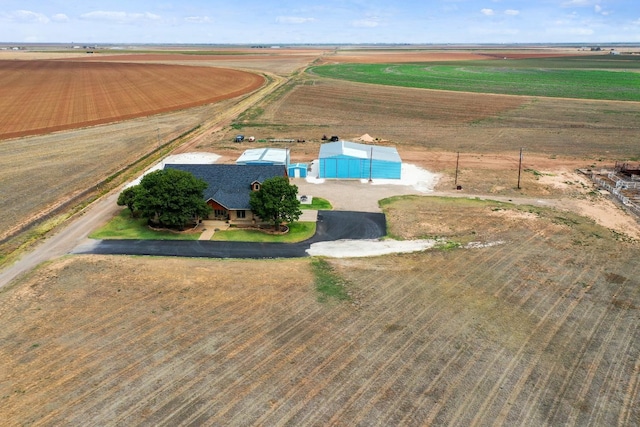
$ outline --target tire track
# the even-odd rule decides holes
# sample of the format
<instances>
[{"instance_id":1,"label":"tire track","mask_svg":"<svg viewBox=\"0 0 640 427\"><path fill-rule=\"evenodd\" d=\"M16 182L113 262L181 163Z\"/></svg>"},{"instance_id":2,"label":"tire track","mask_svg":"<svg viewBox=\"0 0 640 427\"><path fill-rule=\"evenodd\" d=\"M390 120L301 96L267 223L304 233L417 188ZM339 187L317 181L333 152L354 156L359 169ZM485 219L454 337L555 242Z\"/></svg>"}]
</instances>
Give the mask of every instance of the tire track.
<instances>
[{"instance_id":1,"label":"tire track","mask_svg":"<svg viewBox=\"0 0 640 427\"><path fill-rule=\"evenodd\" d=\"M470 263L476 265L476 268L468 270L465 275L460 278L457 283L453 285L446 290L449 298L455 294L454 290L461 287L468 282L468 277L478 277L477 271L482 271L486 267L480 263ZM499 255L502 251L493 252L489 258L500 258L495 262L500 262L507 257L500 257ZM396 302L396 306L401 306L404 304ZM337 392L334 394L339 397L341 394ZM301 419L303 420L298 420L298 422L303 422L307 419ZM479 254L474 255L477 257L482 256ZM341 391L344 387L342 387L337 391ZM388 304L383 304L386 306L391 306ZM326 404L325 403L325 407L330 405ZM486 260L486 253L485 258Z\"/></svg>"},{"instance_id":2,"label":"tire track","mask_svg":"<svg viewBox=\"0 0 640 427\"><path fill-rule=\"evenodd\" d=\"M623 406L618 419L618 425L623 426L631 425L630 422L634 412L638 413L638 403L640 400L638 397L640 393L640 357L637 357L635 363L632 374L630 377L627 388L627 392L623 400Z\"/></svg>"},{"instance_id":3,"label":"tire track","mask_svg":"<svg viewBox=\"0 0 640 427\"><path fill-rule=\"evenodd\" d=\"M462 423L458 418L464 414L476 413L474 419L477 419L481 413L485 410L488 403L486 398L482 403L477 402L480 407L471 411L470 406L477 403L473 402L479 398L475 397L466 401L463 405L461 405L453 416L451 423ZM521 346L518 352L520 355L524 350L524 345L532 339L532 335L536 333L560 303L572 290L572 287L564 291L560 296L556 297L555 303L547 310L542 318L537 323L533 330L530 332L526 342ZM507 349L503 348L496 353L494 361L490 363L484 373L475 380L475 385L470 391L472 395L479 396L478 390L487 380L487 376L498 360L505 355ZM500 380L494 381L492 389L494 394L506 376L506 373L513 369L516 359L511 357L511 361L506 367L499 369L502 373ZM538 307L551 297L552 293L548 291L538 302L528 315L527 317L533 317ZM556 282L562 283L562 279L569 273L565 271L563 277ZM505 250L514 251L513 247ZM526 253L529 249L524 250L521 251ZM485 394L492 396L491 392ZM469 423L474 422L469 419Z\"/></svg>"},{"instance_id":4,"label":"tire track","mask_svg":"<svg viewBox=\"0 0 640 427\"><path fill-rule=\"evenodd\" d=\"M145 323L125 334L115 336L112 340L105 342L103 346L96 348L90 355L86 355L83 359L92 359L92 354L99 354L115 342L120 343L115 347L122 347L127 348L131 344L138 342L142 339L159 335L164 331L165 327L164 323L158 322L154 328L147 328ZM119 383L121 377L128 378L132 377L128 374L139 366L145 365L154 355L152 355L139 359L132 365L130 365L119 371L117 375L110 376L108 383L102 382L101 387L96 388L88 393L77 398L76 403L86 399L92 394L98 393L102 389L110 389L115 384ZM183 333L175 336L168 344L178 342L186 336L193 336L192 342L198 339L190 329ZM94 370L103 361L99 358L95 358L94 362L89 364L85 363L85 372ZM120 323L119 312L122 310L118 310L112 317L116 318L117 322L115 320L104 325L105 330L113 330L116 328L110 328L111 323ZM239 309L235 309L237 312L242 313L242 308L246 305L241 302L234 302ZM95 335L102 337L101 342L111 334L102 332ZM179 346L176 345L175 355L180 354ZM165 293L166 296L176 295L175 291L173 294ZM176 305L173 310L180 309ZM247 307L244 309L248 312L250 309ZM150 297L155 297L155 294L151 294ZM145 330L145 334L140 332ZM65 369L64 365L61 369Z\"/></svg>"},{"instance_id":5,"label":"tire track","mask_svg":"<svg viewBox=\"0 0 640 427\"><path fill-rule=\"evenodd\" d=\"M606 351L611 347L611 342L612 338L618 329L618 324L626 310L616 309L617 312L612 320L605 323L608 329L599 345L599 347L595 354L589 353L592 357L591 362L587 364L588 367L585 380L582 382L582 386L575 398L576 404L568 417L570 423L576 424L577 418L581 415L578 411L581 402L585 402L587 395L593 384L594 379L601 368ZM614 293L614 295L619 295L626 284L621 284ZM588 425L593 425L591 421L593 414L593 409L589 412ZM607 315L613 315L611 308L613 300L607 310ZM598 405L593 405L592 408L598 408ZM598 396L597 392L595 395Z\"/></svg>"},{"instance_id":6,"label":"tire track","mask_svg":"<svg viewBox=\"0 0 640 427\"><path fill-rule=\"evenodd\" d=\"M329 426L335 424L340 420L342 415L349 410L354 403L358 400L366 393L374 393L374 397L384 395L384 391L389 389L390 385L396 382L401 373L396 371L394 375L389 378L382 387L372 390L372 384L379 379L380 375L376 373L390 371L390 367L394 364L408 352L415 343L411 340L406 338L399 333L396 340L390 342L386 342L384 346L380 346L380 350L370 358L374 360L380 360L381 358L381 353L389 347L398 349L393 354L382 359L384 362L379 366L372 366L371 368L377 375L370 374L366 376L366 380L362 383L357 391L344 403L339 411L335 412L328 422ZM429 330L449 312L445 313L445 308L441 308L431 316L423 322L421 322L421 326L413 335L423 336ZM422 311L414 316L415 320L422 319L425 313L432 311L436 304L440 306L440 300L435 299L430 305L424 307ZM432 340L422 346L425 347L434 342L437 338L441 338L440 334L447 331L444 326L433 329L430 335ZM375 402L369 400L362 410L363 413L369 405L371 408ZM354 417L356 418L350 422L357 423L361 421L362 415ZM404 313L398 310L398 317L394 320L402 320ZM393 344L396 341L403 341L399 346ZM422 281L419 276L415 281ZM446 325L446 321L439 324ZM449 334L449 338L454 334ZM445 299L444 295L441 299Z\"/></svg>"},{"instance_id":7,"label":"tire track","mask_svg":"<svg viewBox=\"0 0 640 427\"><path fill-rule=\"evenodd\" d=\"M526 411L519 419L522 421L529 420L533 415L531 412L539 408L538 402L543 394L547 393L551 388L546 385L555 374L559 377L568 375L561 372L560 360L558 360L553 364L553 369L549 369L546 373L532 388L537 391L527 399L525 407ZM585 352L591 338L605 318L606 310L604 310L597 318L589 332L589 338L583 341L582 346L577 346L577 350L575 353L577 357L573 358L573 363L568 372L572 372L579 363ZM581 318L576 320L572 329L566 331L571 340L579 336L576 334L583 325L594 318L593 312L598 308L595 304L583 311ZM589 288L594 285L592 283Z\"/></svg>"},{"instance_id":8,"label":"tire track","mask_svg":"<svg viewBox=\"0 0 640 427\"><path fill-rule=\"evenodd\" d=\"M279 418L293 419L295 414L299 413L300 409L304 406L339 375L345 370L345 367L354 362L358 357L360 353L354 352L349 356L345 358L345 354L350 350L353 342L359 341L361 336L367 335L369 331L377 326L377 322L387 314L386 309L378 314L364 326L355 321L347 325L344 331L344 336L351 336L350 340L346 342L333 352L319 364L309 371L306 378L314 378L318 377L320 372L326 371L328 366L332 366L337 360L342 362L339 364L325 376L323 381L314 385L312 389L307 391L303 398L283 415ZM388 299L402 302L410 298L410 295L405 295L399 299L395 298L396 294L402 293L403 289L399 287L392 292L388 294L386 299L381 302L382 306ZM293 401L295 396L305 390L298 388L292 388L283 398L284 401ZM272 413L267 413L255 421L258 425L266 423L269 418L277 417L277 410ZM384 280L384 276L378 274L369 282L375 288L378 281ZM372 334L370 340L378 339L378 337L386 332L380 328ZM304 415L303 420L297 420L296 423L301 424L309 415L320 415L317 413ZM335 395L340 395L337 391Z\"/></svg>"},{"instance_id":9,"label":"tire track","mask_svg":"<svg viewBox=\"0 0 640 427\"><path fill-rule=\"evenodd\" d=\"M240 334L235 334L233 339L227 340L223 345L216 347L215 352L199 363L197 359L200 355L201 347L192 348L189 354L183 356L181 365L188 365L189 369L183 369L180 376L174 377L173 384L167 384L154 390L145 400L151 400L161 395L173 395L168 391L177 384L180 384L179 392L174 390L175 397L154 412L154 418L159 418L163 408L170 407L173 401L182 399L182 394L200 380L194 373L198 370L202 370L208 364L216 364L216 356L225 356L226 364L234 361L226 356L227 351L233 350L240 343L245 343L251 339L258 340L267 333L258 334L254 329L249 329ZM254 318L250 315L255 314L255 308L243 302L247 299L238 296L233 306L244 307L245 311L232 308L228 310L220 310L221 313L238 313L236 317L228 317L222 325L216 325L216 329L230 325L238 324L238 318ZM125 412L119 415L119 420L123 422L135 411L146 402L140 402L140 404L130 408ZM225 370L223 365L219 364L216 368L212 370L212 374L221 369L228 374L216 377L218 381L222 381L227 377L234 374L234 370ZM260 318L262 323L258 322L256 328L263 329L270 320L265 316ZM298 300L293 300L292 304L297 302L305 296L301 296ZM175 356L181 352L177 349Z\"/></svg>"},{"instance_id":10,"label":"tire track","mask_svg":"<svg viewBox=\"0 0 640 427\"><path fill-rule=\"evenodd\" d=\"M614 401L612 394L614 394L618 384L622 383L625 372L625 363L614 357L613 363L609 364L606 374L603 376L604 380L600 386L596 398L595 408L605 408L596 414L597 416L592 425L614 425L613 419L606 420L602 419L607 415L613 415L607 411L608 407L608 403ZM626 318L621 323L626 326L626 330L622 337L617 336L621 328L616 324L615 333L616 331L616 339L627 343L619 350L625 350L615 352L615 354L620 355L626 358L628 356L629 350L633 342L633 333L629 335L632 325L634 332L637 327L633 322ZM591 422L593 412L588 420ZM618 367L617 372L614 367L617 365ZM611 351L611 346L607 349ZM620 316L623 314L621 309Z\"/></svg>"},{"instance_id":11,"label":"tire track","mask_svg":"<svg viewBox=\"0 0 640 427\"><path fill-rule=\"evenodd\" d=\"M243 390L233 393L234 399L226 403L215 411L215 416L203 420L203 414L211 408L204 406L198 410L191 412L187 406L181 409L187 416L186 422L197 424L206 423L215 424L218 420L222 422L239 413L245 415L248 411L246 405L239 402L246 402L250 395L260 389L264 390L265 384L269 384L274 372L280 372L290 366L292 360L296 360L296 365L305 365L308 360L317 356L307 351L324 340L324 336L315 333L300 325L317 323L312 320L319 316L319 312L310 312L306 318L300 319L299 323L284 322L290 326L275 336L271 341L286 341L287 345L278 347L278 351L271 353L269 357L262 359L257 363L253 363L250 359L256 351L256 347L246 349L246 354L238 354L237 359L242 361L242 366L247 365L248 369L243 369L243 374L227 386L227 390ZM331 319L345 320L353 314L347 310L333 310ZM273 335L280 326L276 325L273 329L266 332L266 336ZM200 391L209 385L202 384L192 393L197 395ZM243 384L255 377L250 385L243 387ZM297 357L302 354L308 354L304 360ZM237 410L239 405L243 406L242 410ZM286 353L286 357L281 356ZM229 413L229 417L224 417Z\"/></svg>"},{"instance_id":12,"label":"tire track","mask_svg":"<svg viewBox=\"0 0 640 427\"><path fill-rule=\"evenodd\" d=\"M554 325L546 332L547 320L551 315L555 313L560 304L578 285L575 279L572 284L556 301L540 320L523 343L515 355L511 357L511 362L503 369L503 373L492 388L471 421L471 425L476 425L484 418L486 413L498 396L498 389L503 386L506 378L514 373L515 368L523 362L527 363L525 374L517 375L520 379L514 386L515 391L510 392L509 394L518 396L523 391L522 389L532 370L544 351L549 345L566 319L573 311L585 294L583 292L578 299L574 299L562 313L556 319L554 315ZM529 350L529 343L535 338L537 345L532 357L533 360L523 361L524 352ZM569 272L567 272L558 283L565 283ZM504 421L502 411L498 417L501 423ZM584 270L579 272L578 279L584 274ZM544 335L539 339L535 336L539 333Z\"/></svg>"},{"instance_id":13,"label":"tire track","mask_svg":"<svg viewBox=\"0 0 640 427\"><path fill-rule=\"evenodd\" d=\"M260 351L254 347L252 349L250 345L245 345L245 356L241 357L239 353L237 359L242 360L244 365L251 366L240 377L227 386L229 389L238 387L244 381L279 357L278 353L271 353L268 357L263 358ZM318 314L310 310L306 315L298 319L296 323L290 322L284 322L284 324L290 325L270 339L269 342L283 340L285 336L290 335L294 330L299 329L293 336L306 333L305 329L297 327L301 323L306 322ZM156 418L163 414L165 422L169 422L174 415L188 408L190 401L187 401L180 405L169 413L161 409ZM281 325L276 325L273 329L265 330L262 334L258 334L254 331L248 330L249 339L255 342L259 340L264 341L263 337L274 333ZM191 389L200 382L200 378L196 378L183 385L181 390ZM229 377L236 374L235 370L229 369L225 375L216 378L219 381L223 381ZM209 385L205 383L199 384L197 390L191 393L192 395ZM220 416L225 412L224 408L220 408L217 412L216 416ZM170 402L163 407L171 407L173 402ZM183 400L177 396L171 401ZM229 358L225 358L231 362L238 362ZM234 401L228 405L235 405Z\"/></svg>"}]
</instances>

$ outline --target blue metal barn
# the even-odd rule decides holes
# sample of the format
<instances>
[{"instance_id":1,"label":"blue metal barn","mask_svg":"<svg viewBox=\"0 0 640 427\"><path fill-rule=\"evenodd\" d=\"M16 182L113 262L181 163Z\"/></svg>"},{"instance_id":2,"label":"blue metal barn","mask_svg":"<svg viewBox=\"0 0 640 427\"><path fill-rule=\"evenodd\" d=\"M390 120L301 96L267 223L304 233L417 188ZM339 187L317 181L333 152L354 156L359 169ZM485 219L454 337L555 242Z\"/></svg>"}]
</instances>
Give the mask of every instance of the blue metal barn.
<instances>
[{"instance_id":1,"label":"blue metal barn","mask_svg":"<svg viewBox=\"0 0 640 427\"><path fill-rule=\"evenodd\" d=\"M320 149L319 158L319 178L358 179L401 179L401 159L396 149L392 147L374 146L345 141L339 141L323 144Z\"/></svg>"}]
</instances>

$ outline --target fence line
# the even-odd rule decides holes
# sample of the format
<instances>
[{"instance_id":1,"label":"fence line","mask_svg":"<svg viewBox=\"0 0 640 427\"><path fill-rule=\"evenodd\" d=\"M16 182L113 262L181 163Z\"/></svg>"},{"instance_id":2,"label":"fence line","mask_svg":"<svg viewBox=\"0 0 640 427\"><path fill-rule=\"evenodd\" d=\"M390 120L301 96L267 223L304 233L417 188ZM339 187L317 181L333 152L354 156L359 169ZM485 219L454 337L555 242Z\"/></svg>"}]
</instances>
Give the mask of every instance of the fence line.
<instances>
[{"instance_id":1,"label":"fence line","mask_svg":"<svg viewBox=\"0 0 640 427\"><path fill-rule=\"evenodd\" d=\"M615 197L622 202L623 205L628 208L631 212L640 217L640 205L622 193L622 190L636 190L640 189L640 182L636 181L627 181L617 176L615 172L611 172L607 174L607 178L614 182L615 186L612 183L605 180L595 173L592 173L591 178L596 185L610 192Z\"/></svg>"}]
</instances>

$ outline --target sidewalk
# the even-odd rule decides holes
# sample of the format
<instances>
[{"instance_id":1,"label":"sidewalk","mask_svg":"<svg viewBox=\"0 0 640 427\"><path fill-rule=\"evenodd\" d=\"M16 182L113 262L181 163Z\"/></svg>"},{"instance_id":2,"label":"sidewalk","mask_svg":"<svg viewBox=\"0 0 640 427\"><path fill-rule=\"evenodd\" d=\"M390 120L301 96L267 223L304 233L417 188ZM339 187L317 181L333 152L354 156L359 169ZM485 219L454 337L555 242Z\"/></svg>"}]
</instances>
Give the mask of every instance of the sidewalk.
<instances>
[{"instance_id":1,"label":"sidewalk","mask_svg":"<svg viewBox=\"0 0 640 427\"><path fill-rule=\"evenodd\" d=\"M214 234L216 230L225 230L229 228L229 224L225 221L207 220L202 220L202 224L204 228L198 240L210 240Z\"/></svg>"}]
</instances>

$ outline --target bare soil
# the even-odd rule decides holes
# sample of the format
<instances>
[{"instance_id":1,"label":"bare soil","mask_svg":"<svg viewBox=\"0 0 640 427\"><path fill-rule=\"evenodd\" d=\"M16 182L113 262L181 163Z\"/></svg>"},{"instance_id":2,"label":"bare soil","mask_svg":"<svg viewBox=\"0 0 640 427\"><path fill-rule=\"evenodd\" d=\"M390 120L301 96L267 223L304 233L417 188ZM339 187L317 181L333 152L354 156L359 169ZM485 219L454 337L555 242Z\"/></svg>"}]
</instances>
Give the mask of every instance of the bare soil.
<instances>
[{"instance_id":1,"label":"bare soil","mask_svg":"<svg viewBox=\"0 0 640 427\"><path fill-rule=\"evenodd\" d=\"M0 84L3 88L3 95L0 99L0 108L3 112L3 119L0 125L0 139L13 138L124 120L213 103L238 96L255 90L265 82L261 76L236 70L201 67L185 67L151 64L135 64L59 61L15 61L0 61Z\"/></svg>"},{"instance_id":2,"label":"bare soil","mask_svg":"<svg viewBox=\"0 0 640 427\"><path fill-rule=\"evenodd\" d=\"M0 341L0 393L5 423L43 425L75 424L94 425L150 424L313 425L488 425L633 425L640 417L638 314L640 299L636 243L617 240L616 235L584 218L540 209L514 211L502 205L465 200L454 203L435 198L416 198L398 202L388 210L393 233L409 238L438 234L462 242L500 243L478 249L432 250L416 254L330 261L352 299L320 303L309 260L239 261L73 256L48 264L20 283L0 292L0 312L5 322Z\"/></svg>"}]
</instances>

